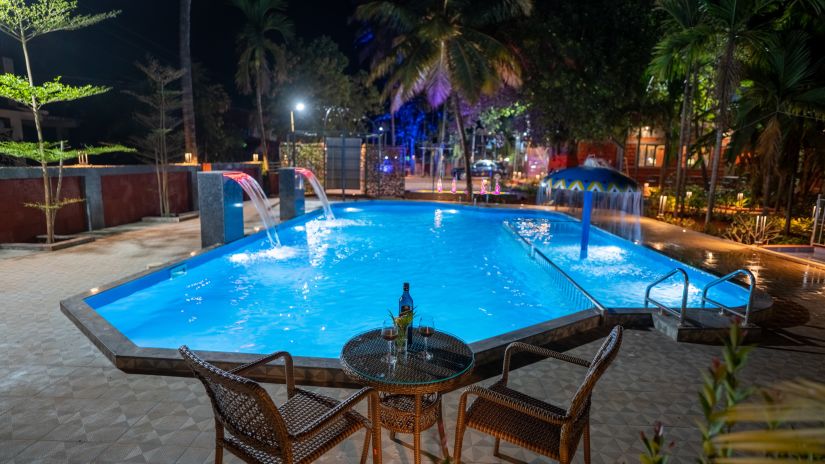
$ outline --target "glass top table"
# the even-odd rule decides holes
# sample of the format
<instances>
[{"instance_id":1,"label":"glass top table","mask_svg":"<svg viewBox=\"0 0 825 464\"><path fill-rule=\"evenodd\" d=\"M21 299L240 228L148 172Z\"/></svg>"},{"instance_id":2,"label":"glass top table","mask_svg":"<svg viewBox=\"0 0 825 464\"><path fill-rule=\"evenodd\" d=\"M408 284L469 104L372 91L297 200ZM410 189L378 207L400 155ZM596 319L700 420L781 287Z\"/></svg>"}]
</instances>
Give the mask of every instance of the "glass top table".
<instances>
[{"instance_id":1,"label":"glass top table","mask_svg":"<svg viewBox=\"0 0 825 464\"><path fill-rule=\"evenodd\" d=\"M441 393L460 387L469 376L474 365L474 354L468 345L455 336L442 332L437 332L429 338L427 351L433 355L429 360L424 357L424 339L415 329L407 352L398 354L395 362L391 364L387 358L389 350L388 343L380 335L381 329L374 329L355 336L343 346L340 358L344 372L359 383L375 388L381 394L380 415L381 426L390 430L394 439L396 433L413 433L414 464L421 464L421 431L437 423L443 459L449 457L442 415Z\"/></svg>"},{"instance_id":2,"label":"glass top table","mask_svg":"<svg viewBox=\"0 0 825 464\"><path fill-rule=\"evenodd\" d=\"M437 332L429 338L428 352L432 354L432 359L424 359L424 339L414 330L411 344L405 353L399 353L395 364L390 364L385 357L389 352L387 341L382 338L378 328L358 335L348 341L343 347L340 359L347 374L356 379L382 390L410 394L438 391L449 389L447 385L441 386L436 384L451 384L469 372L474 364L474 355L468 345L455 336L442 332Z\"/></svg>"}]
</instances>

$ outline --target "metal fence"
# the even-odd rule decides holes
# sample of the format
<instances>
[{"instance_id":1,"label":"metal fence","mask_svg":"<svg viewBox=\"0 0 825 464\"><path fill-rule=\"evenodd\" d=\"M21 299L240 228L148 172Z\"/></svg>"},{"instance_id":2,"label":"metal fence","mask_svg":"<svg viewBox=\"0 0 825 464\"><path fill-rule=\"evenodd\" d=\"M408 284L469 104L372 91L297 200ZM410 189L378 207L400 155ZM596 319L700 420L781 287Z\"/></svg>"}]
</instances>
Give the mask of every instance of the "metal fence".
<instances>
[{"instance_id":1,"label":"metal fence","mask_svg":"<svg viewBox=\"0 0 825 464\"><path fill-rule=\"evenodd\" d=\"M366 150L364 167L365 187L365 194L372 197L403 197L405 188L404 163L404 147L385 147L380 145L372 144L366 146Z\"/></svg>"}]
</instances>

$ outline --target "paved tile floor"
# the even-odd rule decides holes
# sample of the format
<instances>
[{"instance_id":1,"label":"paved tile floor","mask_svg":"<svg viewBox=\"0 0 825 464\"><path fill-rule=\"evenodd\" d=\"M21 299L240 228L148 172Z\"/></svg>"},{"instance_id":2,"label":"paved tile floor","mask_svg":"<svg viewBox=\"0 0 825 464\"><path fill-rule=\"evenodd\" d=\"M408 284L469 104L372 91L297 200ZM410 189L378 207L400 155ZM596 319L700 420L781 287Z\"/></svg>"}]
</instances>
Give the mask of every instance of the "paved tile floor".
<instances>
[{"instance_id":1,"label":"paved tile floor","mask_svg":"<svg viewBox=\"0 0 825 464\"><path fill-rule=\"evenodd\" d=\"M115 368L59 311L58 300L183 255L199 246L199 224L197 220L178 224L132 225L102 232L94 243L59 252L18 255L0 254L0 462L19 463L50 462L131 462L194 463L213 462L213 426L211 410L201 385L192 379L124 374ZM691 462L699 448L696 422L701 416L696 400L702 371L719 352L717 347L676 343L654 331L628 329L620 355L596 389L593 402L593 455L595 463L637 462L641 447L638 432L649 431L655 420L665 422L668 438L675 441L675 462ZM747 382L764 385L801 376L825 381L825 270L786 261L752 249L651 221L643 222L649 245L722 273L745 265L759 275L760 285L777 298L778 319L772 323L769 337L754 353L744 376ZM578 384L582 373L578 368L546 360L515 371L513 385L530 394L564 404ZM465 439L464 462L493 463L491 438L470 431ZM321 463L357 463L361 437L355 437L329 453ZM407 450L389 440L385 432L383 442L385 462L409 463L411 456ZM458 393L445 397L446 421L451 444ZM572 350L575 355L591 357L601 341L595 338ZM548 462L514 447L503 446L503 451L527 462ZM430 429L422 440L429 451L437 454L437 435ZM277 384L266 387L278 399L284 398L284 389ZM341 398L351 392L339 389L317 389Z\"/></svg>"}]
</instances>

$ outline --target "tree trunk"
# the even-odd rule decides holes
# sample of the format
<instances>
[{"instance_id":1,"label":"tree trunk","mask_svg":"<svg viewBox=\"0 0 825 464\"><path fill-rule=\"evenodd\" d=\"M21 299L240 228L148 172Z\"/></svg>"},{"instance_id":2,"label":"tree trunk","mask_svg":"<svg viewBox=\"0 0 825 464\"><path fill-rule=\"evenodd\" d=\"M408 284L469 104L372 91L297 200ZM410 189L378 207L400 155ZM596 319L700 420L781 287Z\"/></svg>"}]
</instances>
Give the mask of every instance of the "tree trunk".
<instances>
[{"instance_id":1,"label":"tree trunk","mask_svg":"<svg viewBox=\"0 0 825 464\"><path fill-rule=\"evenodd\" d=\"M55 215L50 212L54 208L51 181L48 171L48 164L45 155L45 148L40 115L35 97L33 95L31 108L35 124L38 141L38 147L41 159L40 158L41 176L43 181L44 195L43 209L46 225L46 239L47 243L54 243L55 230ZM21 30L20 38L29 84L34 88L34 82L33 78L25 33ZM61 171L58 175L62 175Z\"/></svg>"},{"instance_id":2,"label":"tree trunk","mask_svg":"<svg viewBox=\"0 0 825 464\"><path fill-rule=\"evenodd\" d=\"M255 87L257 111L261 141L262 161L262 169L263 173L267 172L269 168L268 145L268 139L264 124L262 102L262 94L260 84L261 74L259 68L256 72Z\"/></svg>"},{"instance_id":3,"label":"tree trunk","mask_svg":"<svg viewBox=\"0 0 825 464\"><path fill-rule=\"evenodd\" d=\"M638 179L639 173L639 164L641 153L641 144L642 132L641 119L639 122L639 127L637 136L634 165L635 178Z\"/></svg>"},{"instance_id":4,"label":"tree trunk","mask_svg":"<svg viewBox=\"0 0 825 464\"><path fill-rule=\"evenodd\" d=\"M391 143L394 148L396 145L396 127L395 116L395 112L391 111Z\"/></svg>"},{"instance_id":5,"label":"tree trunk","mask_svg":"<svg viewBox=\"0 0 825 464\"><path fill-rule=\"evenodd\" d=\"M166 126L166 98L165 87L162 83L160 87L160 97L159 113L160 137L158 141L159 146L158 153L158 161L157 165L158 171L158 188L160 208L159 213L161 217L166 217L168 213L166 206L168 202L167 192L165 186L166 167L168 162L168 154L166 140L167 133Z\"/></svg>"},{"instance_id":6,"label":"tree trunk","mask_svg":"<svg viewBox=\"0 0 825 464\"><path fill-rule=\"evenodd\" d=\"M802 145L801 141L804 136L804 129L800 138L800 144L793 152L793 156L787 195L786 212L784 233L786 236L790 234L791 222L792 218L794 193L795 193L795 184L799 163L800 154L802 150Z\"/></svg>"},{"instance_id":7,"label":"tree trunk","mask_svg":"<svg viewBox=\"0 0 825 464\"><path fill-rule=\"evenodd\" d=\"M567 164L566 162L567 167L575 167L579 165L578 160L577 154L578 150L578 140L574 139L568 141L567 152Z\"/></svg>"},{"instance_id":8,"label":"tree trunk","mask_svg":"<svg viewBox=\"0 0 825 464\"><path fill-rule=\"evenodd\" d=\"M458 137L465 165L466 193L468 202L472 202L473 192L473 187L472 174L470 160L470 154L468 150L464 130L464 124L463 117L460 111L458 96L454 94L450 98L452 102L455 115L458 132Z\"/></svg>"},{"instance_id":9,"label":"tree trunk","mask_svg":"<svg viewBox=\"0 0 825 464\"><path fill-rule=\"evenodd\" d=\"M662 192L664 191L667 174L667 168L669 161L669 155L672 143L670 130L668 129L665 133L665 142L664 153L659 175L659 184ZM678 180L675 186L674 191L676 202L676 206L678 206L679 197L678 196ZM668 124L668 128L670 127L671 123L669 120ZM678 154L677 159L678 161Z\"/></svg>"},{"instance_id":10,"label":"tree trunk","mask_svg":"<svg viewBox=\"0 0 825 464\"><path fill-rule=\"evenodd\" d=\"M180 51L180 60L181 68L184 72L181 81L181 87L182 93L181 98L185 148L185 152L192 153L193 159L198 159L193 92L192 73L192 63L190 49L191 11L191 6L192 0L180 0L180 22L179 27L180 37L179 41Z\"/></svg>"},{"instance_id":11,"label":"tree trunk","mask_svg":"<svg viewBox=\"0 0 825 464\"><path fill-rule=\"evenodd\" d=\"M442 110L442 118L438 142L438 150L439 164L445 153L445 137L447 121L447 110L448 104L445 100ZM435 165L435 157L433 151L430 151L430 176L434 177L437 172Z\"/></svg>"},{"instance_id":12,"label":"tree trunk","mask_svg":"<svg viewBox=\"0 0 825 464\"><path fill-rule=\"evenodd\" d=\"M721 154L721 147L723 131L722 125L717 122L716 135L714 146L712 153L711 170L711 175L708 192L706 216L704 224L706 229L709 224L713 214L714 205L719 166Z\"/></svg>"},{"instance_id":13,"label":"tree trunk","mask_svg":"<svg viewBox=\"0 0 825 464\"><path fill-rule=\"evenodd\" d=\"M693 86L691 82L693 65L688 66L688 71L685 77L685 83L682 108L680 119L680 126L677 155L676 188L676 197L678 214L683 216L685 207L684 195L686 190L687 166L687 156L689 152L690 126L692 107L692 102Z\"/></svg>"},{"instance_id":14,"label":"tree trunk","mask_svg":"<svg viewBox=\"0 0 825 464\"><path fill-rule=\"evenodd\" d=\"M727 113L730 96L730 74L733 68L735 58L734 54L735 50L735 39L729 36L725 49L725 53L720 68L719 84L720 88L718 93L719 97L717 118L715 122L716 126L716 138L712 155L712 169L707 201L707 208L705 222L705 229L709 225L713 212L721 153L721 145L723 136L723 132L727 129Z\"/></svg>"}]
</instances>

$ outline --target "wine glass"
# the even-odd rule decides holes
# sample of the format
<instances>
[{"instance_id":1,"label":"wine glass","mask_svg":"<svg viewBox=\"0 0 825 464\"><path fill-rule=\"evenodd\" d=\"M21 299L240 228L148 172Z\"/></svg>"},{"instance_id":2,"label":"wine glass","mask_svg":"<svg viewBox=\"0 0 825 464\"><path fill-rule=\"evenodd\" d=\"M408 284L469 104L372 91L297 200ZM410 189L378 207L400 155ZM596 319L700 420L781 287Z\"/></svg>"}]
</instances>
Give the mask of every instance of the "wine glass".
<instances>
[{"instance_id":1,"label":"wine glass","mask_svg":"<svg viewBox=\"0 0 825 464\"><path fill-rule=\"evenodd\" d=\"M394 364L396 362L396 358L394 354L393 345L394 340L398 337L398 329L395 323L392 319L386 319L383 324L381 331L381 335L383 339L387 341L388 345L388 353L384 359L390 364Z\"/></svg>"},{"instance_id":2,"label":"wine glass","mask_svg":"<svg viewBox=\"0 0 825 464\"><path fill-rule=\"evenodd\" d=\"M420 316L419 321L418 330L420 335L424 338L424 344L425 346L423 354L424 359L428 360L432 359L433 355L428 350L428 338L435 334L435 327L434 322L432 316Z\"/></svg>"}]
</instances>

